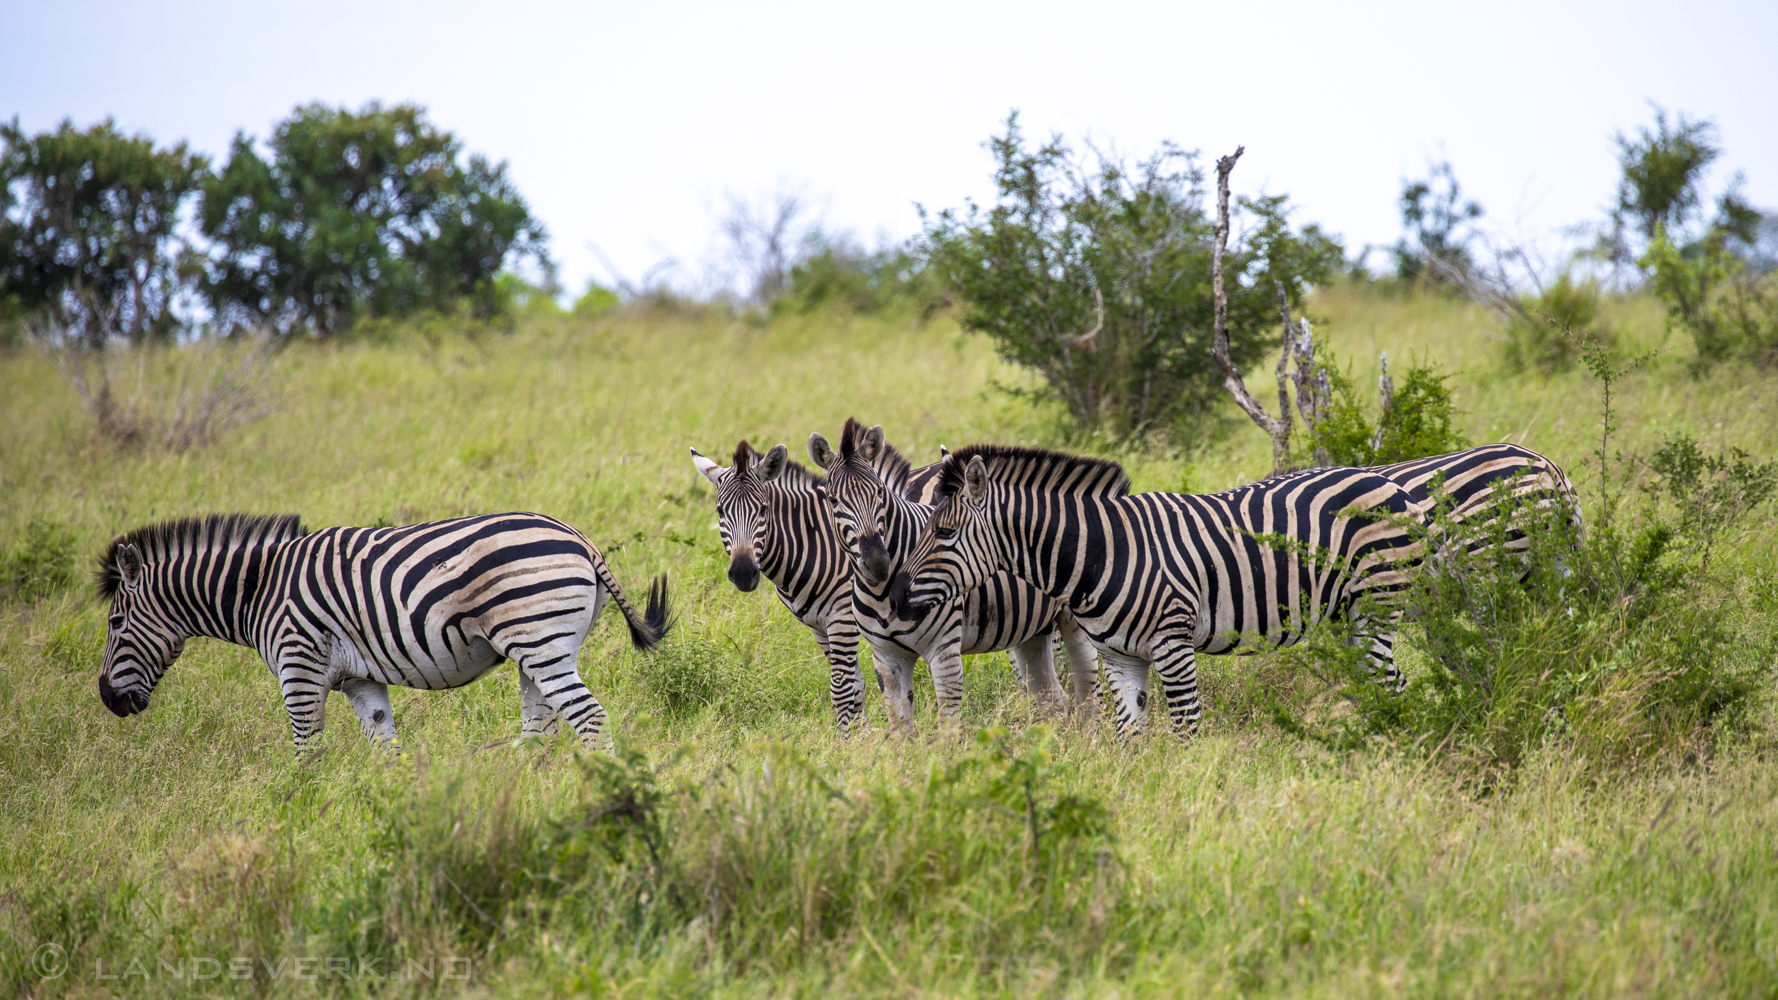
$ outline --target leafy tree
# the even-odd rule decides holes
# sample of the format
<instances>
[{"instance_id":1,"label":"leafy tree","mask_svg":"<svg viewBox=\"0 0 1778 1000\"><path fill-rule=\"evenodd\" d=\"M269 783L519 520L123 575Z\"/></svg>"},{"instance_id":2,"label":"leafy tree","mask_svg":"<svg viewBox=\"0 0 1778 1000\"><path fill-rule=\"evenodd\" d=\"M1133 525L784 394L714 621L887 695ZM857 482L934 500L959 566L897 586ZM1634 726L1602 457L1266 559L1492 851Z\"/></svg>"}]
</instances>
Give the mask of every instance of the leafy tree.
<instances>
[{"instance_id":1,"label":"leafy tree","mask_svg":"<svg viewBox=\"0 0 1778 1000\"><path fill-rule=\"evenodd\" d=\"M1431 165L1427 178L1405 183L1400 198L1400 210L1406 235L1390 250L1396 262L1397 276L1404 281L1430 280L1439 283L1450 283L1452 276L1467 275L1474 269L1474 261L1470 245L1474 235L1470 223L1484 214L1482 206L1474 200L1465 201L1451 165L1447 161Z\"/></svg>"},{"instance_id":2,"label":"leafy tree","mask_svg":"<svg viewBox=\"0 0 1778 1000\"><path fill-rule=\"evenodd\" d=\"M237 132L227 165L205 183L201 219L204 234L215 244L205 288L219 316L231 324L266 325L286 332L307 328L327 336L346 328L358 315L398 316L426 307L450 311L467 298L481 317L493 313L501 300L494 278L510 259L528 255L545 263L545 233L507 177L505 167L473 155L465 166L459 139L429 123L422 109L408 104L386 108L374 102L358 113L316 104L302 107L275 128L263 158L251 139Z\"/></svg>"},{"instance_id":3,"label":"leafy tree","mask_svg":"<svg viewBox=\"0 0 1778 1000\"><path fill-rule=\"evenodd\" d=\"M1203 177L1193 154L1169 144L1133 168L1096 150L1092 163L1078 162L1060 136L1028 149L1013 113L1003 135L990 138L997 197L994 204L925 215L924 253L934 274L963 301L963 326L991 337L1004 357L1043 376L1047 394L1061 401L1077 428L1128 438L1177 429L1181 420L1206 410L1220 395L1221 374L1209 357L1214 324L1210 269L1214 222L1203 210ZM1240 365L1258 360L1272 344L1278 315L1273 278L1283 283L1292 302L1344 260L1339 243L1312 226L1292 232L1283 196L1243 202L1253 234L1229 255L1231 356Z\"/></svg>"},{"instance_id":4,"label":"leafy tree","mask_svg":"<svg viewBox=\"0 0 1778 1000\"><path fill-rule=\"evenodd\" d=\"M48 312L53 322L87 347L101 346L111 336L124 336L135 342L170 338L180 323L172 308L185 279L180 266L181 244L174 232L180 206L207 172L207 159L189 152L185 144L160 149L146 136L124 136L110 119L82 131L66 120L54 132L26 135L16 120L0 128L0 300L23 312Z\"/></svg>"}]
</instances>

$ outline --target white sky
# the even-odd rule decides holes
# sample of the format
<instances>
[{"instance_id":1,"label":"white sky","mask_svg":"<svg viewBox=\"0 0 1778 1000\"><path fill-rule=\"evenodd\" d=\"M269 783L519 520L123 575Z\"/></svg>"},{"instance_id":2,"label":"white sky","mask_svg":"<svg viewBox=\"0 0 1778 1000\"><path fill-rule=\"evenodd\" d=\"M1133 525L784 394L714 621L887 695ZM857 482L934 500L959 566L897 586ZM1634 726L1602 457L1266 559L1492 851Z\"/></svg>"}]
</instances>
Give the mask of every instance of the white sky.
<instances>
[{"instance_id":1,"label":"white sky","mask_svg":"<svg viewBox=\"0 0 1778 1000\"><path fill-rule=\"evenodd\" d=\"M1428 158L1447 158L1495 227L1537 239L1602 214L1617 180L1610 135L1650 121L1646 100L1716 120L1725 151L1715 181L1743 169L1753 203L1778 208L1778 2L1408 4L1257 3L943 4L657 4L304 2L50 3L0 0L0 113L34 130L114 116L122 127L222 155L237 128L262 137L299 102L417 101L475 150L503 160L548 230L569 288L604 273L586 244L595 241L630 279L669 255L695 268L708 256L725 191L752 197L800 186L824 207L829 225L899 238L917 231L916 201L936 209L991 195L985 140L1015 106L1033 137L1056 129L1142 155L1166 138L1213 157L1245 143L1236 190L1290 193L1301 221L1318 221L1356 246L1396 239L1401 179L1423 174Z\"/></svg>"}]
</instances>

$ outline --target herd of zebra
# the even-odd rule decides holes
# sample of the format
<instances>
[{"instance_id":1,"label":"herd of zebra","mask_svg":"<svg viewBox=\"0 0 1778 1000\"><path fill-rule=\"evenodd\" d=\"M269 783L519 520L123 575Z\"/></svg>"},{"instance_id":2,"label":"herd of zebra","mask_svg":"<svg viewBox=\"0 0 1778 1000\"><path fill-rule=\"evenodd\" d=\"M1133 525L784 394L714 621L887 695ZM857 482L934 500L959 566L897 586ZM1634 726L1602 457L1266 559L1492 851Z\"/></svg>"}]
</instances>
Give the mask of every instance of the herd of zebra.
<instances>
[{"instance_id":1,"label":"herd of zebra","mask_svg":"<svg viewBox=\"0 0 1778 1000\"><path fill-rule=\"evenodd\" d=\"M735 588L752 592L764 574L793 615L810 629L828 660L834 716L842 733L866 721L859 644L867 641L891 727L913 725L915 661L927 660L942 715L955 718L963 696L962 656L1005 650L1026 691L1041 703L1078 710L1097 703L1101 668L1120 734L1142 730L1147 717L1150 666L1158 673L1172 725L1189 731L1200 717L1195 656L1291 645L1323 618L1346 618L1373 671L1398 691L1406 681L1394 665L1393 643L1411 576L1428 560L1426 524L1436 509L1446 524L1485 524L1504 500L1575 510L1572 485L1555 463L1522 447L1502 443L1384 467L1304 469L1211 495L1130 493L1130 480L1118 463L1039 449L986 445L965 448L917 470L874 428L849 419L836 448L818 433L808 443L815 472L791 460L783 443L762 454L742 440L727 468L691 449L695 468L716 487L717 522ZM117 537L99 562L99 593L111 606L99 684L102 703L119 717L139 713L189 637L210 637L258 651L277 681L299 749L322 731L327 693L343 692L369 738L398 744L388 685L432 689L462 686L510 658L520 678L522 735L549 735L563 722L591 746L605 744L607 713L576 671L577 651L608 601L618 606L636 649L653 650L672 626L665 575L654 579L642 610L629 599L597 547L571 526L538 513L471 516L401 527L305 529L296 516L215 515L154 524ZM1059 639L1071 683L1064 693L1053 663Z\"/></svg>"}]
</instances>

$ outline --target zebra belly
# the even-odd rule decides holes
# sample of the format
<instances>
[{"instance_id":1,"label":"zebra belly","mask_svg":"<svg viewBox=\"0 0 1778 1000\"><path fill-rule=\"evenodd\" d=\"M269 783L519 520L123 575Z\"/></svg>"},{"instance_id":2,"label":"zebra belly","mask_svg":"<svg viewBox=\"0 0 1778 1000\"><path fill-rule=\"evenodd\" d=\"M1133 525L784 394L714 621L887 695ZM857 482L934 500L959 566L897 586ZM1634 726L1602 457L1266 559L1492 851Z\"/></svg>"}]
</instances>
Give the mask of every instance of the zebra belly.
<instances>
[{"instance_id":1,"label":"zebra belly","mask_svg":"<svg viewBox=\"0 0 1778 1000\"><path fill-rule=\"evenodd\" d=\"M385 684L430 689L454 688L475 680L499 664L504 659L485 638L477 637L465 645L451 649L451 655L429 661L431 670L421 674L389 665L375 663L366 651L350 641L336 636L330 657L328 683L329 689L338 689L342 681L353 679L363 679Z\"/></svg>"}]
</instances>

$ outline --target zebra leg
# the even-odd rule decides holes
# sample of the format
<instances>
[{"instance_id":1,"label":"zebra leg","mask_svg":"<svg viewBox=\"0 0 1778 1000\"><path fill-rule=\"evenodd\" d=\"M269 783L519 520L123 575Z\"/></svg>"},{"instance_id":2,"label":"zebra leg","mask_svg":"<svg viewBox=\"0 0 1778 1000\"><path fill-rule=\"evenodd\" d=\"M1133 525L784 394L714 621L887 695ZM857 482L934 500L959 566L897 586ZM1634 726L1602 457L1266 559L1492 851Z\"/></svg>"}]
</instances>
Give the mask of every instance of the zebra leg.
<instances>
[{"instance_id":1,"label":"zebra leg","mask_svg":"<svg viewBox=\"0 0 1778 1000\"><path fill-rule=\"evenodd\" d=\"M399 753L399 747L387 685L366 679L349 678L341 681L339 688L347 698L359 720L364 734L373 742L389 742Z\"/></svg>"},{"instance_id":2,"label":"zebra leg","mask_svg":"<svg viewBox=\"0 0 1778 1000\"><path fill-rule=\"evenodd\" d=\"M519 669L521 696L521 738L555 735L559 730L559 717L545 699L541 690L527 670Z\"/></svg>"},{"instance_id":3,"label":"zebra leg","mask_svg":"<svg viewBox=\"0 0 1778 1000\"><path fill-rule=\"evenodd\" d=\"M858 661L860 634L855 621L829 621L826 630L816 630L816 638L830 666L830 694L836 717L836 725L842 735L849 736L852 728L869 729L869 720L866 711L866 694L864 681Z\"/></svg>"},{"instance_id":4,"label":"zebra leg","mask_svg":"<svg viewBox=\"0 0 1778 1000\"><path fill-rule=\"evenodd\" d=\"M1153 647L1155 668L1159 674L1173 728L1177 731L1196 733L1202 710L1198 689L1198 679L1195 660L1195 649L1188 639L1156 640Z\"/></svg>"},{"instance_id":5,"label":"zebra leg","mask_svg":"<svg viewBox=\"0 0 1778 1000\"><path fill-rule=\"evenodd\" d=\"M872 658L882 691L891 730L901 729L911 733L913 726L914 692L912 683L914 668L918 658L915 654L896 647L880 648L872 643Z\"/></svg>"},{"instance_id":6,"label":"zebra leg","mask_svg":"<svg viewBox=\"0 0 1778 1000\"><path fill-rule=\"evenodd\" d=\"M926 650L926 657L932 677L940 718L947 722L955 722L960 716L964 685L961 648L961 628L946 630L946 637L937 645ZM909 723L912 717L911 663L909 669Z\"/></svg>"},{"instance_id":7,"label":"zebra leg","mask_svg":"<svg viewBox=\"0 0 1778 1000\"><path fill-rule=\"evenodd\" d=\"M1100 657L1105 666L1107 679L1113 701L1118 735L1140 734L1146 727L1150 662L1145 659L1101 649Z\"/></svg>"},{"instance_id":8,"label":"zebra leg","mask_svg":"<svg viewBox=\"0 0 1778 1000\"><path fill-rule=\"evenodd\" d=\"M1025 693L1049 710L1066 705L1066 699L1057 680L1054 669L1054 628L1032 637L1008 650L1009 658L1013 663L1015 671L1023 680Z\"/></svg>"},{"instance_id":9,"label":"zebra leg","mask_svg":"<svg viewBox=\"0 0 1778 1000\"><path fill-rule=\"evenodd\" d=\"M575 659L585 631L581 630L535 645L507 642L497 651L515 662L522 673L528 676L537 689L545 706L576 731L586 746L599 748L607 717L606 711L578 676Z\"/></svg>"},{"instance_id":10,"label":"zebra leg","mask_svg":"<svg viewBox=\"0 0 1778 1000\"><path fill-rule=\"evenodd\" d=\"M324 731L326 698L332 685L327 680L328 670L324 659L287 648L280 657L275 673L292 727L294 745L299 750Z\"/></svg>"},{"instance_id":11,"label":"zebra leg","mask_svg":"<svg viewBox=\"0 0 1778 1000\"><path fill-rule=\"evenodd\" d=\"M1070 612L1064 610L1058 617L1056 623L1068 667L1071 684L1071 708L1074 713L1084 718L1095 703L1098 680L1098 665L1097 652L1091 641L1079 626Z\"/></svg>"},{"instance_id":12,"label":"zebra leg","mask_svg":"<svg viewBox=\"0 0 1778 1000\"><path fill-rule=\"evenodd\" d=\"M1393 649L1398 623L1398 617L1388 623L1388 629L1370 633L1361 622L1352 642L1364 650L1366 659L1366 667L1374 679L1381 670L1380 682L1394 693L1401 694L1407 686L1407 679L1396 666Z\"/></svg>"}]
</instances>

